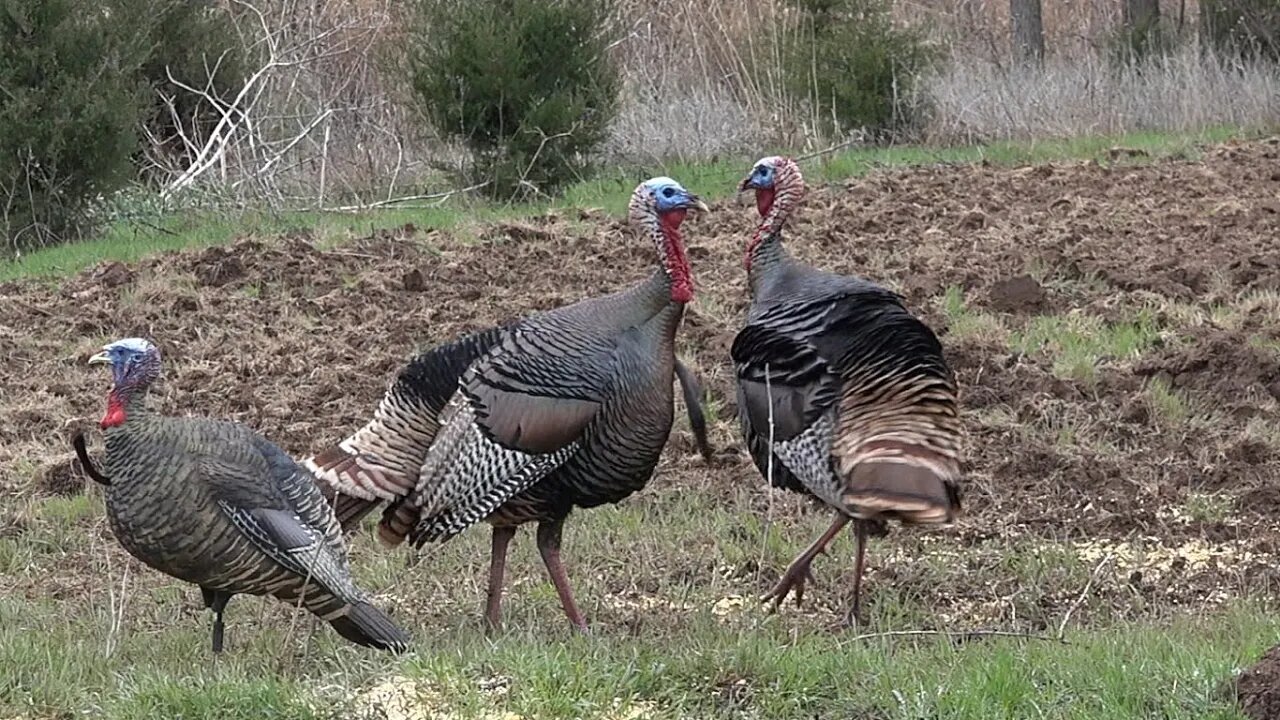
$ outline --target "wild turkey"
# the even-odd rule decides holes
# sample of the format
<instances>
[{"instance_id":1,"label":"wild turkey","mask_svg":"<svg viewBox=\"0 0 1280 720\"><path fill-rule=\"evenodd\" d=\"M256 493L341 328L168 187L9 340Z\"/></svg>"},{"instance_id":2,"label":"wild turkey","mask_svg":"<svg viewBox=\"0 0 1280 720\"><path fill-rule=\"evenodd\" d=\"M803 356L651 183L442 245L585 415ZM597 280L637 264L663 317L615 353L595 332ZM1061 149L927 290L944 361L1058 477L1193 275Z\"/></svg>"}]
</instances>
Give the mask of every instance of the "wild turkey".
<instances>
[{"instance_id":1,"label":"wild turkey","mask_svg":"<svg viewBox=\"0 0 1280 720\"><path fill-rule=\"evenodd\" d=\"M336 515L348 527L378 503L387 501L377 533L384 544L395 547L408 537L415 546L448 539L482 519L492 524L492 552L485 620L490 631L500 628L501 597L508 545L520 524L538 522L537 545L570 623L584 632L588 625L576 605L559 554L563 523L571 510L620 501L643 487L652 475L673 423L673 373L684 375L674 356L674 337L694 287L679 228L689 209L707 207L672 178L657 177L638 185L630 202L630 220L655 242L662 264L648 279L624 291L589 299L475 333L425 352L403 370L368 423L341 443L304 462L331 489ZM687 378L681 377L691 414L698 402Z\"/></svg>"},{"instance_id":2,"label":"wild turkey","mask_svg":"<svg viewBox=\"0 0 1280 720\"><path fill-rule=\"evenodd\" d=\"M745 257L752 299L746 324L734 340L730 353L736 368L739 417L749 451L758 469L774 486L809 495L837 510L831 527L794 560L779 582L762 600L772 599L775 611L793 588L799 606L812 561L851 519L858 531L853 605L845 621L860 620L860 589L869 524L883 535L886 520L899 520L905 524L950 523L960 511L959 476L960 431L956 384L934 333L906 309L900 295L860 278L842 276L808 267L793 259L782 245L781 229L806 190L798 166L788 157L768 157L757 162L739 190L754 189L761 222L748 244Z\"/></svg>"},{"instance_id":3,"label":"wild turkey","mask_svg":"<svg viewBox=\"0 0 1280 720\"><path fill-rule=\"evenodd\" d=\"M301 606L330 623L341 636L356 644L399 652L407 650L409 639L384 613L368 603L363 592L353 583L340 528L314 479L279 448L240 423L199 418L178 418L155 415L146 406L146 392L161 372L159 349L145 339L131 338L108 344L88 362L112 365L114 384L101 425L105 433L105 476L92 469L80 437L73 440L88 472L105 486L106 511L114 534L129 553L156 570L200 586L205 604L214 612L212 650L222 652L224 631L223 612L233 594L272 595L287 603Z\"/></svg>"}]
</instances>

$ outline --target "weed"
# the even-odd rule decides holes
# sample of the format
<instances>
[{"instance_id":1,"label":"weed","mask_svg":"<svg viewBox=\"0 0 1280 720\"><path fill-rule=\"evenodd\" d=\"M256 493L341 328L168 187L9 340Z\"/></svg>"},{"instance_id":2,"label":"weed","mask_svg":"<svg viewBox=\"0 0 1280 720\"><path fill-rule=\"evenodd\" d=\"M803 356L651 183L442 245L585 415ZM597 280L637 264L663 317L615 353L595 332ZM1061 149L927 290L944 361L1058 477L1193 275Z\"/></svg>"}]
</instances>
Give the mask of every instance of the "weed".
<instances>
[{"instance_id":1,"label":"weed","mask_svg":"<svg viewBox=\"0 0 1280 720\"><path fill-rule=\"evenodd\" d=\"M1191 416L1186 400L1162 378L1153 378L1147 383L1146 396L1154 417L1168 425L1177 425L1186 421Z\"/></svg>"},{"instance_id":2,"label":"weed","mask_svg":"<svg viewBox=\"0 0 1280 720\"><path fill-rule=\"evenodd\" d=\"M1235 504L1234 498L1225 493L1209 493L1193 492L1188 494L1184 502L1183 509L1184 514L1193 521L1208 523L1220 523L1226 521L1232 512Z\"/></svg>"}]
</instances>

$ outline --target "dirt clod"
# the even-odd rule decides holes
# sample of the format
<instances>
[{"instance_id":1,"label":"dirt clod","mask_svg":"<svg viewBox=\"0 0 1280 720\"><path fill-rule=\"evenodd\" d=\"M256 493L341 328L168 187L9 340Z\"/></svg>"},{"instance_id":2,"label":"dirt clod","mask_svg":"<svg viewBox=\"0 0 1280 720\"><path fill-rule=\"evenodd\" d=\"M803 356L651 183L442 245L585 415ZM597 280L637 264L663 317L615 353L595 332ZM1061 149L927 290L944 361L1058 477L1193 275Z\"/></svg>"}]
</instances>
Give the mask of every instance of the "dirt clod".
<instances>
[{"instance_id":1,"label":"dirt clod","mask_svg":"<svg viewBox=\"0 0 1280 720\"><path fill-rule=\"evenodd\" d=\"M78 460L71 459L59 462L46 466L39 472L36 482L36 489L39 494L46 496L71 496L81 494L84 489L84 476Z\"/></svg>"},{"instance_id":2,"label":"dirt clod","mask_svg":"<svg viewBox=\"0 0 1280 720\"><path fill-rule=\"evenodd\" d=\"M109 288L117 287L131 282L134 278L134 274L127 266L120 262L113 261L102 266L95 272L95 276L100 284L104 287Z\"/></svg>"},{"instance_id":3,"label":"dirt clod","mask_svg":"<svg viewBox=\"0 0 1280 720\"><path fill-rule=\"evenodd\" d=\"M246 271L242 259L238 256L221 247L210 247L201 255L194 268L194 273L199 283L205 286L219 287L244 277Z\"/></svg>"},{"instance_id":4,"label":"dirt clod","mask_svg":"<svg viewBox=\"0 0 1280 720\"><path fill-rule=\"evenodd\" d=\"M989 293L991 307L997 311L1016 313L1033 313L1043 308L1047 299L1045 291L1038 281L1026 274L995 282Z\"/></svg>"},{"instance_id":5,"label":"dirt clod","mask_svg":"<svg viewBox=\"0 0 1280 720\"><path fill-rule=\"evenodd\" d=\"M423 274L420 269L415 268L404 274L402 281L402 285L405 290L411 292L421 292L427 290L427 285Z\"/></svg>"},{"instance_id":6,"label":"dirt clod","mask_svg":"<svg viewBox=\"0 0 1280 720\"><path fill-rule=\"evenodd\" d=\"M980 210L974 209L967 212L962 216L958 225L959 228L969 230L980 229L986 226L988 218L986 214Z\"/></svg>"}]
</instances>

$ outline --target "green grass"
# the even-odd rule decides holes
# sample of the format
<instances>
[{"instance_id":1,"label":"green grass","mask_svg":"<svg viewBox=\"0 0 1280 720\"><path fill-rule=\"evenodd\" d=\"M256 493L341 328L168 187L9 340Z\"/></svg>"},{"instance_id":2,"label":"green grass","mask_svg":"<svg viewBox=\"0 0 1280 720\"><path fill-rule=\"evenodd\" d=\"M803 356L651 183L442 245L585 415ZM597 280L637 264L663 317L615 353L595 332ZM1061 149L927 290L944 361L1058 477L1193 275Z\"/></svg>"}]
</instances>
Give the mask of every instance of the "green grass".
<instances>
[{"instance_id":1,"label":"green grass","mask_svg":"<svg viewBox=\"0 0 1280 720\"><path fill-rule=\"evenodd\" d=\"M1038 316L1032 318L1022 330L1013 334L1010 341L1011 348L1017 352L1029 355L1040 352L1049 352L1053 359L1054 373L1060 377L1090 382L1096 379L1099 362L1106 360L1132 360L1158 340L1160 328L1146 312L1139 312L1133 320L1124 322L1107 322L1095 315L1077 314Z\"/></svg>"},{"instance_id":2,"label":"green grass","mask_svg":"<svg viewBox=\"0 0 1280 720\"><path fill-rule=\"evenodd\" d=\"M1162 378L1153 378L1147 383L1146 390L1147 398L1155 417L1164 422L1175 425L1186 421L1190 414L1185 398L1173 388Z\"/></svg>"},{"instance_id":3,"label":"green grass","mask_svg":"<svg viewBox=\"0 0 1280 720\"><path fill-rule=\"evenodd\" d=\"M320 242L335 243L352 236L411 223L418 227L457 230L478 222L528 216L558 208L597 207L614 214L622 213L637 182L660 173L676 178L691 190L709 199L730 197L756 157L698 164L660 163L644 167L608 170L568 188L563 197L547 204L496 205L464 197L438 207L414 209L388 209L352 214L304 212L272 213L253 211L232 213L191 212L116 223L95 240L31 252L17 261L0 261L0 282L26 277L56 277L71 274L103 260L131 261L162 251L224 244L245 235L266 235L307 227ZM1147 133L1031 142L1009 142L949 148L907 146L847 149L804 161L807 178L814 184L860 176L876 168L951 163L988 162L999 165L1018 165L1070 159L1106 159L1106 150L1115 146L1146 150L1152 158L1194 155L1198 145L1249 135L1237 129L1215 128L1188 134Z\"/></svg>"},{"instance_id":4,"label":"green grass","mask_svg":"<svg viewBox=\"0 0 1280 720\"><path fill-rule=\"evenodd\" d=\"M406 569L404 554L379 548L365 531L353 540L353 564L362 582L414 635L413 651L399 658L353 647L307 615L292 623L291 610L276 601L238 596L228 608L227 652L216 660L208 651L210 618L194 588L133 563L123 590L124 556L102 527L100 497L28 501L22 531L0 540L0 580L0 596L0 717L203 718L359 718L368 707L367 690L403 676L417 685L408 699L426 714L389 714L388 718L874 718L886 720L1055 718L1064 720L1239 719L1218 686L1261 654L1280 630L1280 618L1249 598L1194 615L1146 610L1126 587L1129 564L1090 582L1096 563L1083 546L1027 536L999 538L965 548L941 533L900 533L872 543L866 601L872 632L932 627L1013 629L1034 627L1051 637L1078 596L1063 644L1051 639L987 637L959 641L940 636L870 637L827 629L840 614L850 580L852 541L843 535L813 567L820 583L807 593L805 610L766 615L753 598L828 521L823 513L750 513L751 492L688 488L681 492L647 492L623 505L574 514L564 548L578 598L596 630L588 638L569 632L527 531L519 535L509 563L504 632L489 640L478 627L488 537L484 529L464 534Z\"/></svg>"},{"instance_id":5,"label":"green grass","mask_svg":"<svg viewBox=\"0 0 1280 720\"><path fill-rule=\"evenodd\" d=\"M1264 650L1280 628L1276 618L1244 606L1218 616L1155 626L1120 625L1103 630L1067 633L1067 643L994 637L957 643L942 637L853 639L832 633L790 633L782 624L743 631L704 616L677 637L561 637L560 629L510 633L491 642L472 629L434 628L411 657L387 660L334 645L323 629L315 634L310 657L284 656L286 670L279 670L281 632L273 628L248 641L244 626L251 601L239 601L239 646L215 662L203 653L207 616L184 612L162 637L127 632L109 657L104 655L104 628L52 605L0 599L0 706L7 713L90 715L110 719L157 718L292 718L359 717L361 691L400 675L416 683L408 702L435 711L425 717L502 717L499 710L527 718L625 717L614 709L629 706L636 718L791 717L978 720L1042 718L1115 720L1240 718L1218 686Z\"/></svg>"},{"instance_id":6,"label":"green grass","mask_svg":"<svg viewBox=\"0 0 1280 720\"><path fill-rule=\"evenodd\" d=\"M957 286L949 286L945 292L942 302L942 311L947 320L948 330L951 336L958 339L973 338L1000 338L1005 335L1005 331L999 319L992 315L970 307L964 296L963 290Z\"/></svg>"}]
</instances>

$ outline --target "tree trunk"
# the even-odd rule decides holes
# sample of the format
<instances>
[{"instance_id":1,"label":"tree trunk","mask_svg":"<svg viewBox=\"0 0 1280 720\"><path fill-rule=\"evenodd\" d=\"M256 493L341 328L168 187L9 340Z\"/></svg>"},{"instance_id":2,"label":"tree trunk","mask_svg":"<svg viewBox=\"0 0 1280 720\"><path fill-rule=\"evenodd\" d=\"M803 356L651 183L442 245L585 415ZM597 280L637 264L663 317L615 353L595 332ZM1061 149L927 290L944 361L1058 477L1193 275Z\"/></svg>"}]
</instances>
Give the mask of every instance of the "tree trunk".
<instances>
[{"instance_id":1,"label":"tree trunk","mask_svg":"<svg viewBox=\"0 0 1280 720\"><path fill-rule=\"evenodd\" d=\"M1131 31L1145 33L1151 30L1158 23L1160 16L1159 0L1125 0L1123 7L1123 20L1125 27Z\"/></svg>"},{"instance_id":2,"label":"tree trunk","mask_svg":"<svg viewBox=\"0 0 1280 720\"><path fill-rule=\"evenodd\" d=\"M1124 0L1122 21L1128 38L1131 51L1139 57L1145 56L1157 47L1160 16L1159 0Z\"/></svg>"},{"instance_id":3,"label":"tree trunk","mask_svg":"<svg viewBox=\"0 0 1280 720\"><path fill-rule=\"evenodd\" d=\"M1038 65L1042 62L1045 50L1042 20L1041 0L1010 0L1010 12L1013 47L1015 60L1021 65Z\"/></svg>"}]
</instances>

